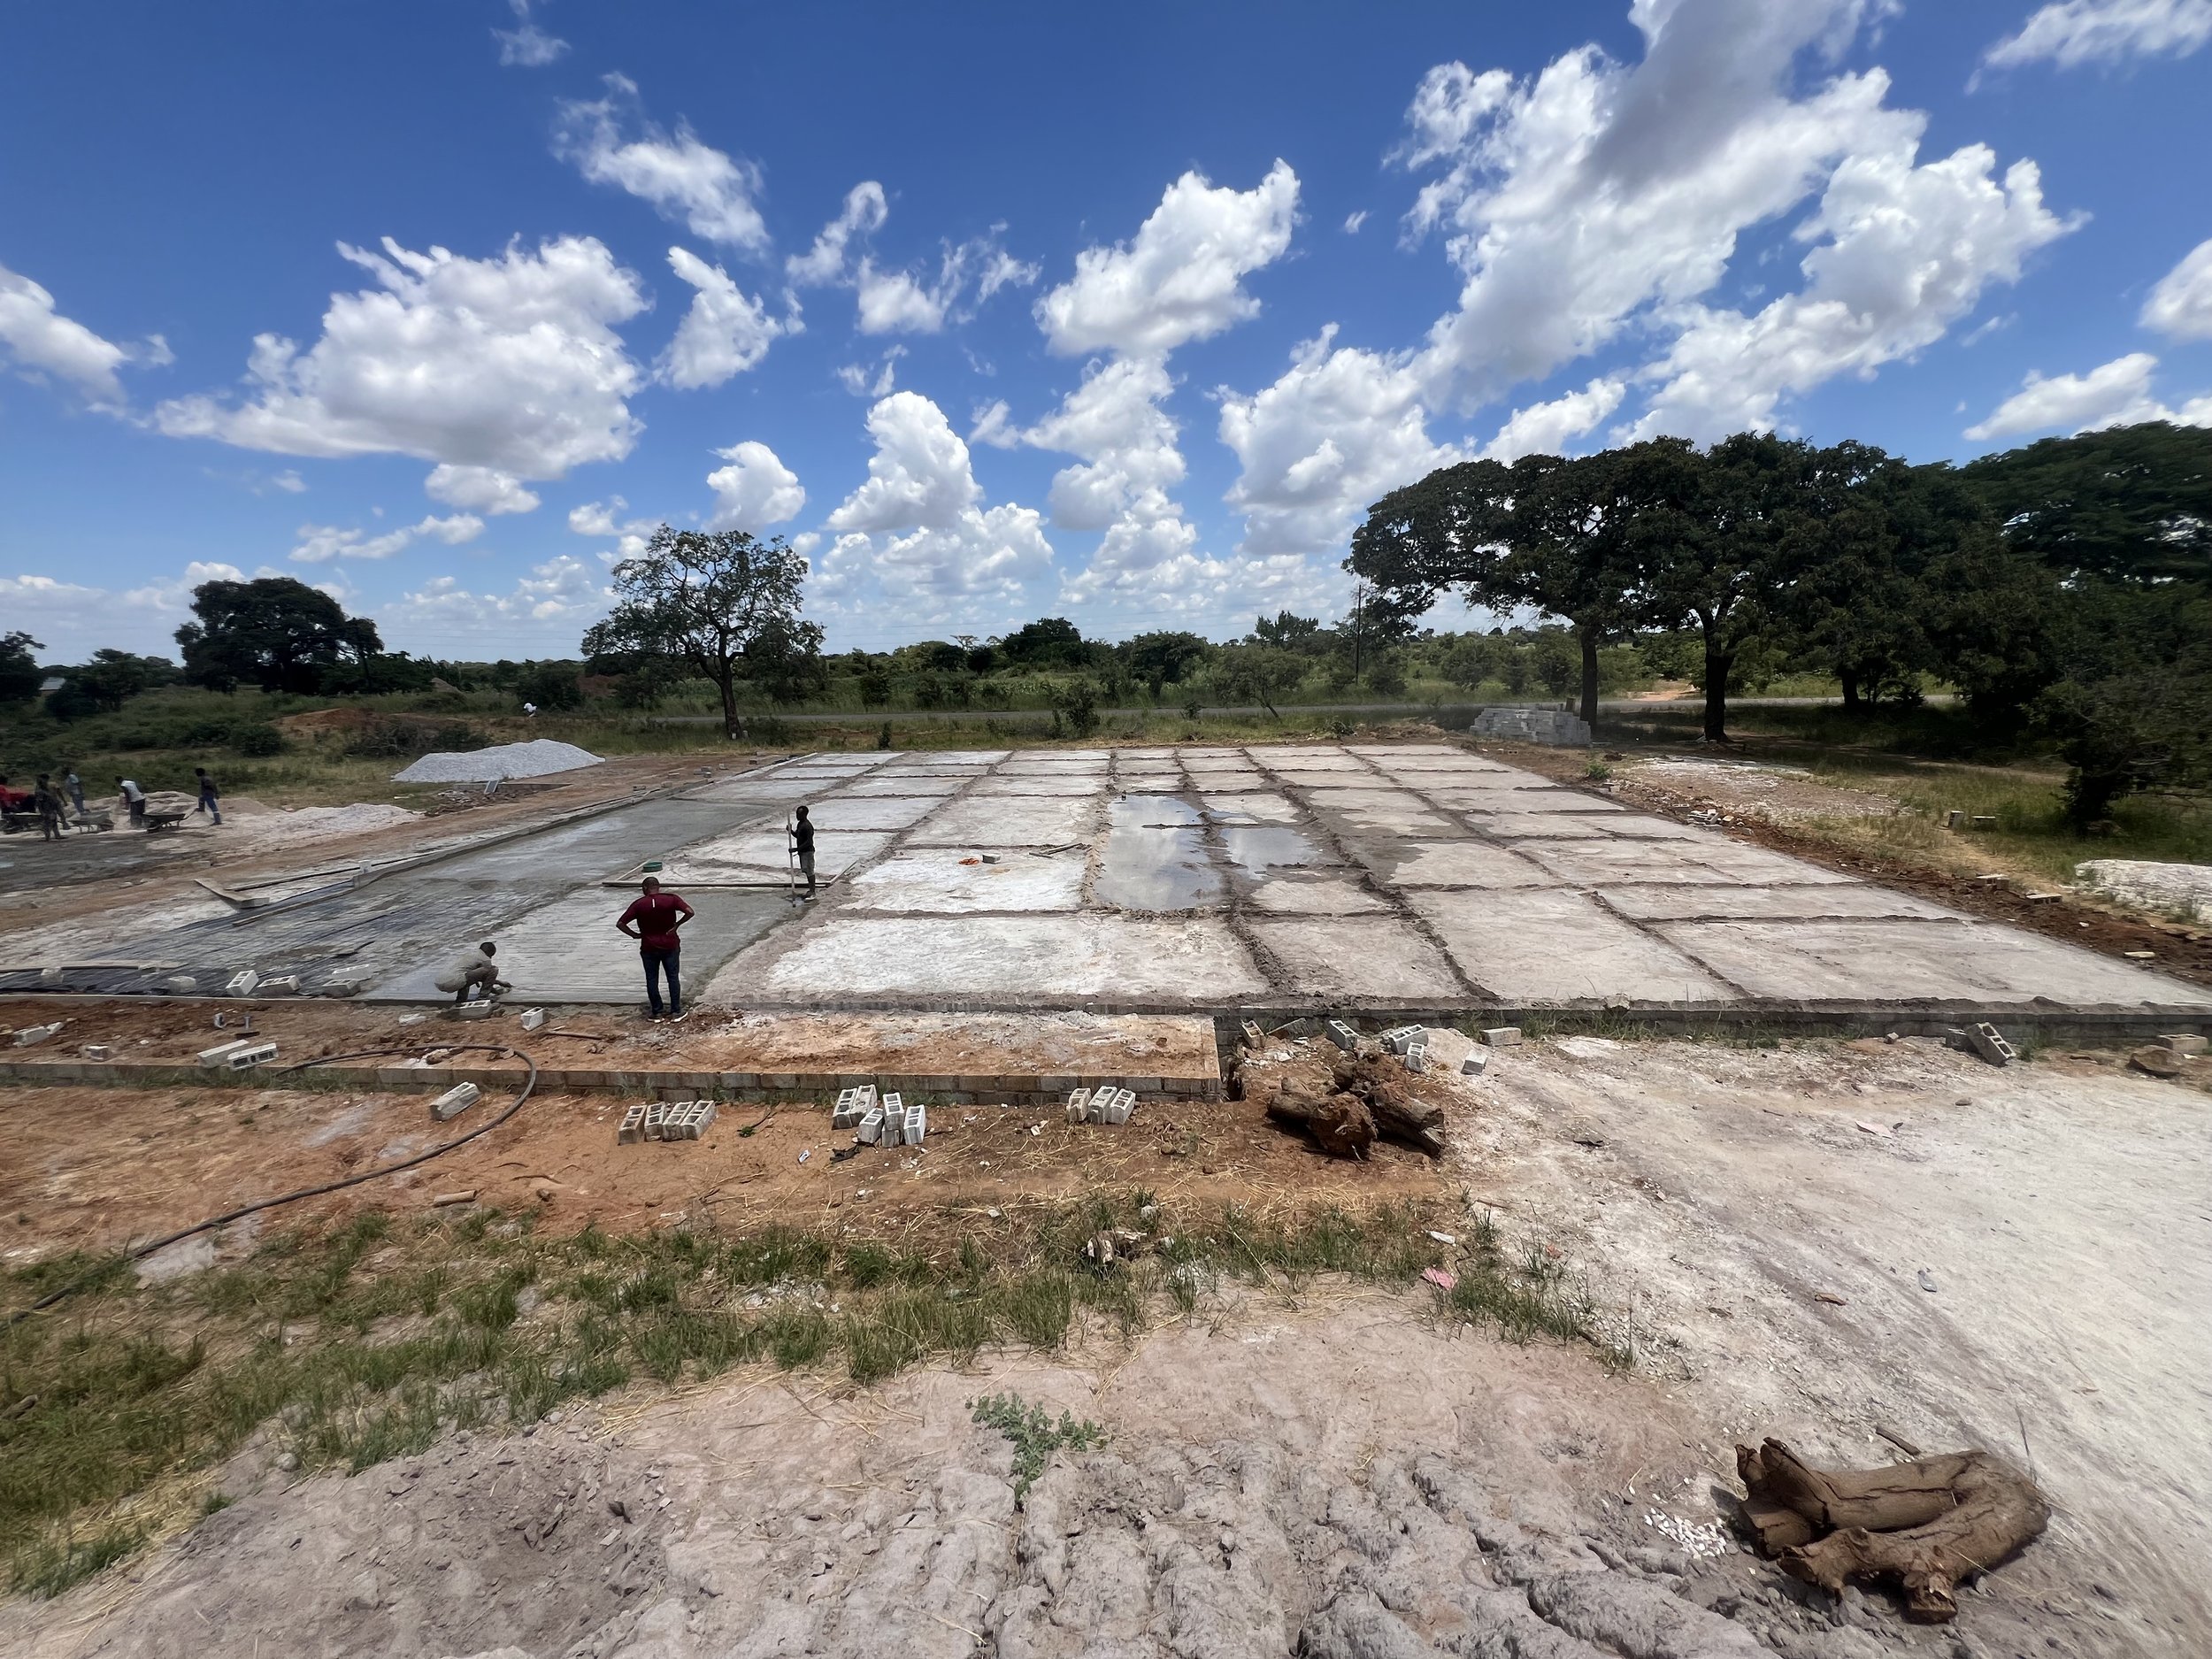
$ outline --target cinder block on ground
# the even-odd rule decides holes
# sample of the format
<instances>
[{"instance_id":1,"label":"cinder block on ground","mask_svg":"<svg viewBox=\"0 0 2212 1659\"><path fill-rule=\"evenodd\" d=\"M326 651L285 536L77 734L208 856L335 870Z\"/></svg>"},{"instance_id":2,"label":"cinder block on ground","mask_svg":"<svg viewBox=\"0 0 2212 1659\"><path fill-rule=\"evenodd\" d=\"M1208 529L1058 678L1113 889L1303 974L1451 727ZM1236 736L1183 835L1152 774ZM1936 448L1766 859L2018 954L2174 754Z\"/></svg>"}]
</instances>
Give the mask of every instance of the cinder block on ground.
<instances>
[{"instance_id":1,"label":"cinder block on ground","mask_svg":"<svg viewBox=\"0 0 2212 1659\"><path fill-rule=\"evenodd\" d=\"M1072 1125L1089 1121L1092 1090L1088 1088L1077 1088L1071 1092L1066 1102L1065 1112L1067 1121Z\"/></svg>"},{"instance_id":2,"label":"cinder block on ground","mask_svg":"<svg viewBox=\"0 0 2212 1659\"><path fill-rule=\"evenodd\" d=\"M1496 1048L1517 1046L1523 1041L1521 1028L1509 1026L1484 1030L1479 1033L1480 1041L1488 1047Z\"/></svg>"},{"instance_id":3,"label":"cinder block on ground","mask_svg":"<svg viewBox=\"0 0 2212 1659\"><path fill-rule=\"evenodd\" d=\"M1330 1019L1324 1027L1325 1034L1344 1052L1356 1052L1358 1045L1358 1033L1350 1025L1341 1019Z\"/></svg>"},{"instance_id":4,"label":"cinder block on ground","mask_svg":"<svg viewBox=\"0 0 2212 1659\"><path fill-rule=\"evenodd\" d=\"M275 1042L241 1043L226 1056L222 1063L228 1070L238 1071L251 1069L276 1057L279 1051Z\"/></svg>"},{"instance_id":5,"label":"cinder block on ground","mask_svg":"<svg viewBox=\"0 0 2212 1659\"><path fill-rule=\"evenodd\" d=\"M526 1032L534 1032L543 1027L548 1022L548 1016L542 1009L533 1008L523 1010L519 1018L520 1028Z\"/></svg>"},{"instance_id":6,"label":"cinder block on ground","mask_svg":"<svg viewBox=\"0 0 2212 1659\"><path fill-rule=\"evenodd\" d=\"M21 1029L15 1033L14 1046L27 1047L45 1041L61 1030L64 1022L57 1021L49 1024Z\"/></svg>"},{"instance_id":7,"label":"cinder block on ground","mask_svg":"<svg viewBox=\"0 0 2212 1659\"><path fill-rule=\"evenodd\" d=\"M1992 1024L1981 1023L1967 1030L1967 1040L1973 1051L1989 1064L2001 1066L2008 1064L2018 1057L2016 1051Z\"/></svg>"},{"instance_id":8,"label":"cinder block on ground","mask_svg":"<svg viewBox=\"0 0 2212 1659\"><path fill-rule=\"evenodd\" d=\"M111 1044L86 1044L81 1050L81 1056L85 1060L92 1062L107 1062L113 1060L115 1049ZM2200 1048L2202 1040L2199 1040Z\"/></svg>"},{"instance_id":9,"label":"cinder block on ground","mask_svg":"<svg viewBox=\"0 0 2212 1659\"><path fill-rule=\"evenodd\" d=\"M880 1097L884 1118L879 1144L895 1148L903 1143L906 1110L901 1092L890 1092Z\"/></svg>"},{"instance_id":10,"label":"cinder block on ground","mask_svg":"<svg viewBox=\"0 0 2212 1659\"><path fill-rule=\"evenodd\" d=\"M1428 1067L1429 1049L1425 1033L1420 1040L1409 1044L1402 1053L1402 1060L1408 1070L1417 1074L1425 1073Z\"/></svg>"},{"instance_id":11,"label":"cinder block on ground","mask_svg":"<svg viewBox=\"0 0 2212 1659\"><path fill-rule=\"evenodd\" d=\"M618 1131L618 1144L635 1144L645 1140L644 1128L647 1109L643 1104L630 1106L626 1111Z\"/></svg>"},{"instance_id":12,"label":"cinder block on ground","mask_svg":"<svg viewBox=\"0 0 2212 1659\"><path fill-rule=\"evenodd\" d=\"M657 1102L647 1104L641 1127L643 1138L648 1141L659 1141L664 1138L669 1109L667 1103Z\"/></svg>"},{"instance_id":13,"label":"cinder block on ground","mask_svg":"<svg viewBox=\"0 0 2212 1659\"><path fill-rule=\"evenodd\" d=\"M2203 1035L2193 1033L2179 1033L2162 1036L2156 1040L2173 1053L2186 1056L2200 1056L2208 1053L2208 1039ZM86 1057L93 1057L88 1048Z\"/></svg>"},{"instance_id":14,"label":"cinder block on ground","mask_svg":"<svg viewBox=\"0 0 2212 1659\"><path fill-rule=\"evenodd\" d=\"M455 1086L432 1101L430 1110L434 1121L445 1122L470 1108L479 1100L480 1092L477 1084L464 1082Z\"/></svg>"},{"instance_id":15,"label":"cinder block on ground","mask_svg":"<svg viewBox=\"0 0 2212 1659\"><path fill-rule=\"evenodd\" d=\"M259 977L254 970L247 969L235 974L226 983L225 995L234 997L248 997L253 995L259 982Z\"/></svg>"},{"instance_id":16,"label":"cinder block on ground","mask_svg":"<svg viewBox=\"0 0 2212 1659\"><path fill-rule=\"evenodd\" d=\"M1477 1050L1466 1056L1462 1061L1460 1070L1462 1075L1480 1076L1486 1071L1487 1064L1487 1055L1480 1050Z\"/></svg>"},{"instance_id":17,"label":"cinder block on ground","mask_svg":"<svg viewBox=\"0 0 2212 1659\"><path fill-rule=\"evenodd\" d=\"M1402 1056L1414 1042L1425 1040L1425 1028L1417 1025L1407 1025L1389 1029L1382 1033L1379 1041L1386 1051Z\"/></svg>"},{"instance_id":18,"label":"cinder block on ground","mask_svg":"<svg viewBox=\"0 0 2212 1659\"><path fill-rule=\"evenodd\" d=\"M1256 1021L1247 1020L1241 1023L1240 1033L1243 1042L1249 1048L1257 1048L1263 1046L1266 1040L1264 1032Z\"/></svg>"},{"instance_id":19,"label":"cinder block on ground","mask_svg":"<svg viewBox=\"0 0 2212 1659\"><path fill-rule=\"evenodd\" d=\"M446 1018L460 1020L488 1020L496 1012L496 1005L489 1001L477 1001L449 1006L442 1011Z\"/></svg>"},{"instance_id":20,"label":"cinder block on ground","mask_svg":"<svg viewBox=\"0 0 2212 1659\"><path fill-rule=\"evenodd\" d=\"M210 1067L219 1067L225 1065L232 1053L248 1046L248 1039L236 1039L218 1044L199 1052L196 1057L198 1064Z\"/></svg>"},{"instance_id":21,"label":"cinder block on ground","mask_svg":"<svg viewBox=\"0 0 2212 1659\"><path fill-rule=\"evenodd\" d=\"M922 1146L926 1135L926 1112L925 1104L918 1102L904 1109L902 1133L903 1144L910 1146Z\"/></svg>"},{"instance_id":22,"label":"cinder block on ground","mask_svg":"<svg viewBox=\"0 0 2212 1659\"><path fill-rule=\"evenodd\" d=\"M270 977L260 980L256 988L256 995L265 997L297 995L301 985L296 975L288 974Z\"/></svg>"},{"instance_id":23,"label":"cinder block on ground","mask_svg":"<svg viewBox=\"0 0 2212 1659\"><path fill-rule=\"evenodd\" d=\"M841 1091L833 1107L832 1125L833 1130L855 1129L876 1105L876 1090L872 1085L849 1087Z\"/></svg>"},{"instance_id":24,"label":"cinder block on ground","mask_svg":"<svg viewBox=\"0 0 2212 1659\"><path fill-rule=\"evenodd\" d=\"M1108 1125L1122 1125L1128 1122L1135 1104L1135 1095L1131 1089L1120 1088L1105 1092L1110 1097L1103 1105L1098 1107L1098 1122Z\"/></svg>"},{"instance_id":25,"label":"cinder block on ground","mask_svg":"<svg viewBox=\"0 0 2212 1659\"><path fill-rule=\"evenodd\" d=\"M873 1145L882 1142L887 1115L881 1105L878 1105L866 1113L856 1126L856 1138L861 1143Z\"/></svg>"}]
</instances>

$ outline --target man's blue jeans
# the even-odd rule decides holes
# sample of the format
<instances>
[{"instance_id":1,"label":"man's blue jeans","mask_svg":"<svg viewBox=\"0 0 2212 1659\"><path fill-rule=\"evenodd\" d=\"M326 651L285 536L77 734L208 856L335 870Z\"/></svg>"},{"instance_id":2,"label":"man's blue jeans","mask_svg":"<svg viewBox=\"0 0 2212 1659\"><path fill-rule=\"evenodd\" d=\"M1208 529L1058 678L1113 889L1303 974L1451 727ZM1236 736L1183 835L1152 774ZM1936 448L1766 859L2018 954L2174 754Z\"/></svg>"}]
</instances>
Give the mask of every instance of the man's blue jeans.
<instances>
[{"instance_id":1,"label":"man's blue jeans","mask_svg":"<svg viewBox=\"0 0 2212 1659\"><path fill-rule=\"evenodd\" d=\"M665 973L670 1015L681 1013L681 1000L679 976L680 948L664 950L644 948L641 951L650 1013L657 1018L664 1012L659 981L660 975Z\"/></svg>"}]
</instances>

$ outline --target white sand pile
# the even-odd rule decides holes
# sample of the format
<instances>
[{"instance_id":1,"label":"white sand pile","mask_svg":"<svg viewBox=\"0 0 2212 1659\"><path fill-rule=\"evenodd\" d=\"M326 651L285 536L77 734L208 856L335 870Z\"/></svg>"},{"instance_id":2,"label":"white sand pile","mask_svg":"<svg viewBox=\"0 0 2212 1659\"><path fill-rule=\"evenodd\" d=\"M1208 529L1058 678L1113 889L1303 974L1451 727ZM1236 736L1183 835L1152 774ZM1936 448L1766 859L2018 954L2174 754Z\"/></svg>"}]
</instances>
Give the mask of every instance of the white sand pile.
<instances>
[{"instance_id":1,"label":"white sand pile","mask_svg":"<svg viewBox=\"0 0 2212 1659\"><path fill-rule=\"evenodd\" d=\"M425 755L393 778L395 781L415 783L466 783L540 777L603 763L601 758L574 745L550 740L536 740L463 753L434 753Z\"/></svg>"},{"instance_id":2,"label":"white sand pile","mask_svg":"<svg viewBox=\"0 0 2212 1659\"><path fill-rule=\"evenodd\" d=\"M383 829L414 821L421 815L396 805L364 803L334 807L315 807L249 814L237 820L234 833L227 821L222 833L226 837L259 846L275 846L311 841Z\"/></svg>"}]
</instances>

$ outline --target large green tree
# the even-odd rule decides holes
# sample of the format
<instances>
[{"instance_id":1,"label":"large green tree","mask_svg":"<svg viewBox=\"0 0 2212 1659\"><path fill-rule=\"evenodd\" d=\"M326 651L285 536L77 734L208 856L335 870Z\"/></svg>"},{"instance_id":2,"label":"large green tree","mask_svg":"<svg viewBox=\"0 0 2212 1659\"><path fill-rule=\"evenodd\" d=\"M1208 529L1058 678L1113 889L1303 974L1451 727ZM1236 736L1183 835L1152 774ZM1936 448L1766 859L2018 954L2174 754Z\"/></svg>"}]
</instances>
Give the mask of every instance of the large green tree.
<instances>
[{"instance_id":1,"label":"large green tree","mask_svg":"<svg viewBox=\"0 0 2212 1659\"><path fill-rule=\"evenodd\" d=\"M1190 671L1205 659L1210 648L1202 637L1186 631L1153 631L1135 636L1123 644L1118 654L1132 672L1144 680L1156 703L1166 683L1184 681Z\"/></svg>"},{"instance_id":2,"label":"large green tree","mask_svg":"<svg viewBox=\"0 0 2212 1659\"><path fill-rule=\"evenodd\" d=\"M12 631L0 635L0 703L26 702L36 695L42 678L35 653L44 649L42 643L25 632Z\"/></svg>"},{"instance_id":3,"label":"large green tree","mask_svg":"<svg viewBox=\"0 0 2212 1659\"><path fill-rule=\"evenodd\" d=\"M1981 493L2002 521L2008 543L2068 575L2097 575L2136 583L2212 580L2212 430L2153 422L2039 442L1970 463L1960 471L1964 480Z\"/></svg>"},{"instance_id":4,"label":"large green tree","mask_svg":"<svg viewBox=\"0 0 2212 1659\"><path fill-rule=\"evenodd\" d=\"M311 694L325 689L332 678L365 670L383 649L374 621L348 616L335 599L293 578L276 577L205 582L195 589L191 607L197 619L176 630L187 680L225 692L251 681L265 690Z\"/></svg>"},{"instance_id":5,"label":"large green tree","mask_svg":"<svg viewBox=\"0 0 2212 1659\"><path fill-rule=\"evenodd\" d=\"M774 656L780 666L792 651L818 657L821 629L798 618L808 563L780 536L763 541L749 533L680 531L663 524L639 556L618 563L611 574L618 602L610 615L586 633L582 648L588 657L618 654L673 660L717 686L727 734L737 736L736 684L748 672L754 652Z\"/></svg>"}]
</instances>

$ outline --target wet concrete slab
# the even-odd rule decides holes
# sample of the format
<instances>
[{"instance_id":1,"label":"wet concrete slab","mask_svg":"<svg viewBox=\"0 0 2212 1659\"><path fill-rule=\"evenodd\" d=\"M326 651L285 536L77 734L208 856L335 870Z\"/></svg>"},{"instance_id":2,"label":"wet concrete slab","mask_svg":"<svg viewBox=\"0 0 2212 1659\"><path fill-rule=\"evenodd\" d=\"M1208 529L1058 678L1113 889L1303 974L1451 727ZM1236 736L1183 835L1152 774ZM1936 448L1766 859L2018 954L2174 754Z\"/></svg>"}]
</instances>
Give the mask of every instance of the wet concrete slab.
<instances>
[{"instance_id":1,"label":"wet concrete slab","mask_svg":"<svg viewBox=\"0 0 2212 1659\"><path fill-rule=\"evenodd\" d=\"M1103 825L1097 797L992 797L971 796L953 803L908 833L910 845L980 847L1043 847L1089 841Z\"/></svg>"},{"instance_id":2,"label":"wet concrete slab","mask_svg":"<svg viewBox=\"0 0 2212 1659\"><path fill-rule=\"evenodd\" d=\"M916 849L894 855L851 877L837 901L840 911L950 914L986 911L1029 912L1071 911L1082 907L1087 863L1078 851L1047 858L1030 853L1014 853L991 864L956 849Z\"/></svg>"},{"instance_id":3,"label":"wet concrete slab","mask_svg":"<svg viewBox=\"0 0 2212 1659\"><path fill-rule=\"evenodd\" d=\"M1486 834L1501 841L1601 841L1609 839L1608 828L1594 820L1596 815L1506 811L1485 813L1466 812L1467 820Z\"/></svg>"},{"instance_id":4,"label":"wet concrete slab","mask_svg":"<svg viewBox=\"0 0 2212 1659\"><path fill-rule=\"evenodd\" d=\"M1743 1001L1743 994L1709 972L1686 952L1613 916L1579 892L1539 889L1413 892L1408 900L1432 925L1461 972L1485 993L1508 1002L1722 1003Z\"/></svg>"},{"instance_id":5,"label":"wet concrete slab","mask_svg":"<svg viewBox=\"0 0 2212 1659\"><path fill-rule=\"evenodd\" d=\"M1457 841L1379 842L1362 847L1363 856L1381 883L1402 888L1470 887L1478 888L1533 887L1555 885L1555 879L1539 865L1507 849L1472 840Z\"/></svg>"},{"instance_id":6,"label":"wet concrete slab","mask_svg":"<svg viewBox=\"0 0 2212 1659\"><path fill-rule=\"evenodd\" d=\"M614 926L635 893L593 887L572 893L529 910L487 933L499 947L496 961L515 989L513 1002L645 1002L640 948ZM683 928L680 967L687 996L695 995L728 959L793 915L793 908L782 892L703 889L685 895L696 914ZM433 984L446 960L442 956L406 967L367 994L372 1001L449 1001Z\"/></svg>"},{"instance_id":7,"label":"wet concrete slab","mask_svg":"<svg viewBox=\"0 0 2212 1659\"><path fill-rule=\"evenodd\" d=\"M2077 1006L2202 1006L2208 999L2204 989L2001 925L1915 919L1772 922L1661 923L1655 930L1755 996L1892 1001L2031 1002L2041 997Z\"/></svg>"},{"instance_id":8,"label":"wet concrete slab","mask_svg":"<svg viewBox=\"0 0 2212 1659\"><path fill-rule=\"evenodd\" d=\"M1143 912L1182 911L1218 903L1225 891L1225 879L1210 860L1195 808L1170 796L1130 795L1110 803L1109 831L1101 847L1091 895L1097 903L1123 910Z\"/></svg>"},{"instance_id":9,"label":"wet concrete slab","mask_svg":"<svg viewBox=\"0 0 2212 1659\"><path fill-rule=\"evenodd\" d=\"M789 947L772 937L729 963L710 990L718 996L724 982L756 1004L891 998L994 999L1021 1004L1236 1002L1264 995L1269 986L1224 921L1200 916L1162 921L1087 912L1064 916L941 918L825 918Z\"/></svg>"},{"instance_id":10,"label":"wet concrete slab","mask_svg":"<svg viewBox=\"0 0 2212 1659\"><path fill-rule=\"evenodd\" d=\"M867 774L839 786L836 793L843 796L932 797L941 799L956 793L975 780L968 776L937 776L902 774Z\"/></svg>"},{"instance_id":11,"label":"wet concrete slab","mask_svg":"<svg viewBox=\"0 0 2212 1659\"><path fill-rule=\"evenodd\" d=\"M1099 794L1102 787L1098 780L1086 776L1062 776L1044 774L991 775L974 784L973 794L977 796L1010 795L1024 796L1088 796Z\"/></svg>"},{"instance_id":12,"label":"wet concrete slab","mask_svg":"<svg viewBox=\"0 0 2212 1659\"><path fill-rule=\"evenodd\" d=\"M1565 882L1586 886L1636 885L1669 882L1709 885L1730 882L1749 885L1812 885L1848 882L1852 878L1734 841L1713 845L1613 839L1603 841L1528 841L1515 844L1515 849Z\"/></svg>"},{"instance_id":13,"label":"wet concrete slab","mask_svg":"<svg viewBox=\"0 0 2212 1659\"><path fill-rule=\"evenodd\" d=\"M1232 826L1222 827L1219 837L1226 860L1240 872L1253 878L1265 878L1279 868L1337 865L1342 861L1303 830L1287 826Z\"/></svg>"},{"instance_id":14,"label":"wet concrete slab","mask_svg":"<svg viewBox=\"0 0 2212 1659\"><path fill-rule=\"evenodd\" d=\"M1198 797L1207 817L1223 823L1297 823L1302 817L1302 810L1287 797L1279 794L1257 792L1215 793L1207 791Z\"/></svg>"},{"instance_id":15,"label":"wet concrete slab","mask_svg":"<svg viewBox=\"0 0 2212 1659\"><path fill-rule=\"evenodd\" d=\"M661 875L665 886L786 881L789 867L787 833L780 824L770 831L748 830L697 843L665 856ZM881 853L892 840L889 833L822 830L816 837L816 872L818 881L833 879L850 867Z\"/></svg>"},{"instance_id":16,"label":"wet concrete slab","mask_svg":"<svg viewBox=\"0 0 2212 1659\"><path fill-rule=\"evenodd\" d=\"M1283 870L1272 872L1265 880L1240 887L1240 902L1248 913L1275 915L1345 916L1391 910L1390 902L1349 876L1321 871Z\"/></svg>"},{"instance_id":17,"label":"wet concrete slab","mask_svg":"<svg viewBox=\"0 0 2212 1659\"><path fill-rule=\"evenodd\" d=\"M1311 918L1254 919L1250 930L1256 945L1279 975L1284 987L1297 995L1374 1003L1400 1000L1415 1002L1448 1001L1466 995L1466 989L1440 950L1410 923L1395 915L1356 915Z\"/></svg>"},{"instance_id":18,"label":"wet concrete slab","mask_svg":"<svg viewBox=\"0 0 2212 1659\"><path fill-rule=\"evenodd\" d=\"M844 796L841 795L816 801L809 805L810 818L818 831L842 830L897 831L907 828L939 808L942 802L934 796Z\"/></svg>"},{"instance_id":19,"label":"wet concrete slab","mask_svg":"<svg viewBox=\"0 0 2212 1659\"><path fill-rule=\"evenodd\" d=\"M1824 884L1786 887L1728 886L1665 885L1602 887L1596 892L1609 907L1631 920L1643 922L1702 920L1800 920L1884 918L1962 920L1963 917L1910 895L1868 884Z\"/></svg>"}]
</instances>

